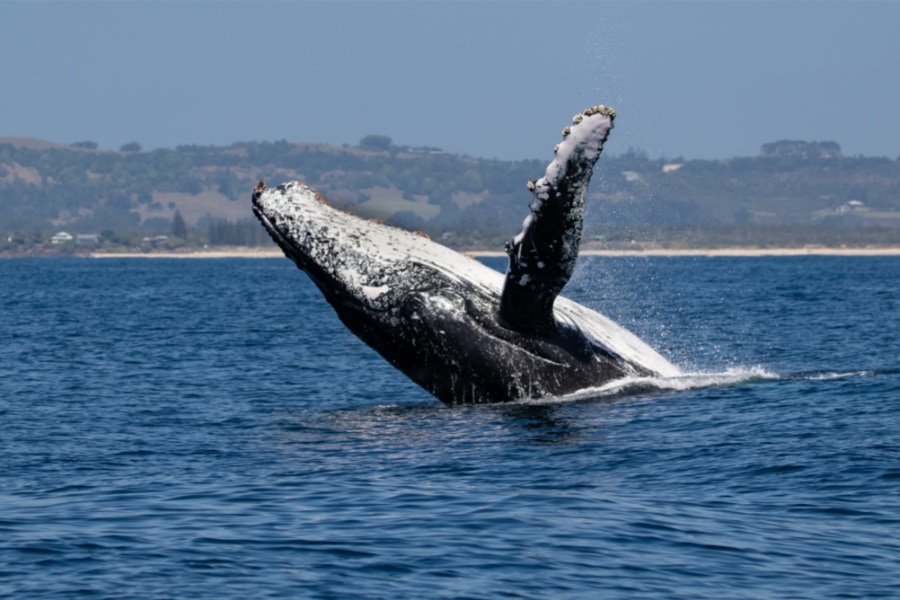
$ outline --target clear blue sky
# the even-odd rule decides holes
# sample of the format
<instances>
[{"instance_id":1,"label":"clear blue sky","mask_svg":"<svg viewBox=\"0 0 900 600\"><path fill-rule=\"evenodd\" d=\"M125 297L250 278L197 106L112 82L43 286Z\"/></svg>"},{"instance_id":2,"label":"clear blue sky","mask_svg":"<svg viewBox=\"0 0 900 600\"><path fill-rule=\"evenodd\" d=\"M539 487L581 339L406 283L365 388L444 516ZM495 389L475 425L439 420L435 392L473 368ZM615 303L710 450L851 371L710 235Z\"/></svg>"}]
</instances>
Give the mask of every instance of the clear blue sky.
<instances>
[{"instance_id":1,"label":"clear blue sky","mask_svg":"<svg viewBox=\"0 0 900 600\"><path fill-rule=\"evenodd\" d=\"M473 156L504 159L547 158L572 114L590 105L602 103L616 107L619 117L608 148L615 154L634 146L655 157L718 158L756 154L761 144L779 139L835 140L846 153L895 158L900 154L900 2L443 2L175 1L61 2L0 0L0 136L36 137L66 143L90 139L111 150L135 140L148 149L194 143L222 145L244 140L280 140L356 144L366 133L388 134L397 144L430 145Z\"/></svg>"}]
</instances>

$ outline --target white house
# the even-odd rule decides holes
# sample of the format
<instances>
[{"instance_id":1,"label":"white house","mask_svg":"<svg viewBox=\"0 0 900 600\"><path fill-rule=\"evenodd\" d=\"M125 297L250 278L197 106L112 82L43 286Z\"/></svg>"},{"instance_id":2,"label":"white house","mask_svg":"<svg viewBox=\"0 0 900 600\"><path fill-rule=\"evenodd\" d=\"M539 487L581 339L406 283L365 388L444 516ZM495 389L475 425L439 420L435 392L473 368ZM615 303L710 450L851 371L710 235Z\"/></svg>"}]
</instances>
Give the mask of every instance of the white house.
<instances>
[{"instance_id":1,"label":"white house","mask_svg":"<svg viewBox=\"0 0 900 600\"><path fill-rule=\"evenodd\" d=\"M76 237L76 243L82 245L91 245L99 243L99 234L78 234Z\"/></svg>"},{"instance_id":2,"label":"white house","mask_svg":"<svg viewBox=\"0 0 900 600\"><path fill-rule=\"evenodd\" d=\"M72 235L64 231L62 231L57 233L51 237L51 244L61 244L72 241L74 238Z\"/></svg>"}]
</instances>

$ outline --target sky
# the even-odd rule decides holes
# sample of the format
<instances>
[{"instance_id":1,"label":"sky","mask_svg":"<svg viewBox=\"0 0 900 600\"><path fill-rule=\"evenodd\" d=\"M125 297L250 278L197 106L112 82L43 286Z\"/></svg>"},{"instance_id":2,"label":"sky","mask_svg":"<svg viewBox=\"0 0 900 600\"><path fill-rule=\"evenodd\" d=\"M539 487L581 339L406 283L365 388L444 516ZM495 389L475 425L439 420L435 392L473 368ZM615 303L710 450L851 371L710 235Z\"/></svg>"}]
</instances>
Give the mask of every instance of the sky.
<instances>
[{"instance_id":1,"label":"sky","mask_svg":"<svg viewBox=\"0 0 900 600\"><path fill-rule=\"evenodd\" d=\"M148 0L88 1L0 0L0 136L26 136L64 143L93 140L106 150L137 140L147 150L187 144L226 145L240 141L282 140L356 145L365 134L388 134L397 145L436 146L457 154L508 160L548 158L573 114L600 103L614 107L619 115L606 150L617 155L636 148L653 157L719 159L758 154L761 144L782 139L838 142L846 155L900 157L900 2L769 1L667 2L489 1L202 1Z\"/></svg>"}]
</instances>

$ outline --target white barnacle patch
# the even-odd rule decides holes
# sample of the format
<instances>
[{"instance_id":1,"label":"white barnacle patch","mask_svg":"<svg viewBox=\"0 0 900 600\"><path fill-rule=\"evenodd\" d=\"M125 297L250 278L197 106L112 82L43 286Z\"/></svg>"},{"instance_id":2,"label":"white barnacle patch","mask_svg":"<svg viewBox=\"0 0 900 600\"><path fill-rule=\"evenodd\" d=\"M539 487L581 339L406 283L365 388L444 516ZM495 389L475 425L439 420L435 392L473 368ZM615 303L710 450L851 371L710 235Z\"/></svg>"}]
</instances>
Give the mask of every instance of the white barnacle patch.
<instances>
[{"instance_id":1,"label":"white barnacle patch","mask_svg":"<svg viewBox=\"0 0 900 600\"><path fill-rule=\"evenodd\" d=\"M534 219L534 215L533 212L530 212L523 221L522 231L513 238L513 244L517 246L522 243L523 240L526 233Z\"/></svg>"},{"instance_id":2,"label":"white barnacle patch","mask_svg":"<svg viewBox=\"0 0 900 600\"><path fill-rule=\"evenodd\" d=\"M392 289L387 285L371 285L368 280L358 269L365 270L366 265L357 265L356 268L347 267L338 270L339 279L344 282L345 290L357 297L360 301L367 300L371 302L377 301L384 295Z\"/></svg>"},{"instance_id":3,"label":"white barnacle patch","mask_svg":"<svg viewBox=\"0 0 900 600\"><path fill-rule=\"evenodd\" d=\"M551 188L546 178L540 178L535 184L535 188L533 191L533 201L530 207L532 212L535 213L540 212L544 203L550 198Z\"/></svg>"},{"instance_id":4,"label":"white barnacle patch","mask_svg":"<svg viewBox=\"0 0 900 600\"><path fill-rule=\"evenodd\" d=\"M364 285L359 287L364 295L370 300L376 300L386 293L391 289L390 286L385 285L374 287L376 286L366 286Z\"/></svg>"},{"instance_id":5,"label":"white barnacle patch","mask_svg":"<svg viewBox=\"0 0 900 600\"><path fill-rule=\"evenodd\" d=\"M556 185L561 173L564 172L563 165L566 161L560 161L554 160L547 167L544 178L542 178L547 184ZM565 147L565 143L562 143L558 152L562 152Z\"/></svg>"},{"instance_id":6,"label":"white barnacle patch","mask_svg":"<svg viewBox=\"0 0 900 600\"><path fill-rule=\"evenodd\" d=\"M429 297L429 300L433 307L444 312L452 313L457 311L457 307L455 305L450 299L440 295L434 295Z\"/></svg>"}]
</instances>

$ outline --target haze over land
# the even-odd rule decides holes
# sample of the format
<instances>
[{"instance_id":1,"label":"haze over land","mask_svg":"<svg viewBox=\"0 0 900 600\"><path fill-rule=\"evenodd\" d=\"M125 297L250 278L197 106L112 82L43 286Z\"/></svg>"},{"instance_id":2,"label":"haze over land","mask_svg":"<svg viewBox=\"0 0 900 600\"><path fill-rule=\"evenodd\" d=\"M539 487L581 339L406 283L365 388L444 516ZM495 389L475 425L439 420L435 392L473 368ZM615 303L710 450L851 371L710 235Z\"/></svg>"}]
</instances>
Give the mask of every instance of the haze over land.
<instances>
[{"instance_id":1,"label":"haze over land","mask_svg":"<svg viewBox=\"0 0 900 600\"><path fill-rule=\"evenodd\" d=\"M267 242L261 227L250 217L250 192L260 179L271 185L299 179L321 191L332 204L361 216L420 231L458 248L498 248L518 230L531 198L524 183L542 176L547 160L509 161L478 159L446 153L434 147L397 146L387 135L368 135L355 146L336 147L319 144L279 142L243 142L221 147L191 146L144 151L135 143L115 152L99 150L92 141L66 147L37 140L0 139L0 230L8 233L0 248L14 253L48 242L54 231L100 235L89 243L134 246L170 233L178 243L252 245ZM601 158L588 197L584 239L599 247L618 248L637 240L675 247L703 246L892 245L900 244L900 160L843 156L838 143L794 141L769 142L754 156L718 161L650 158L639 152Z\"/></svg>"}]
</instances>

